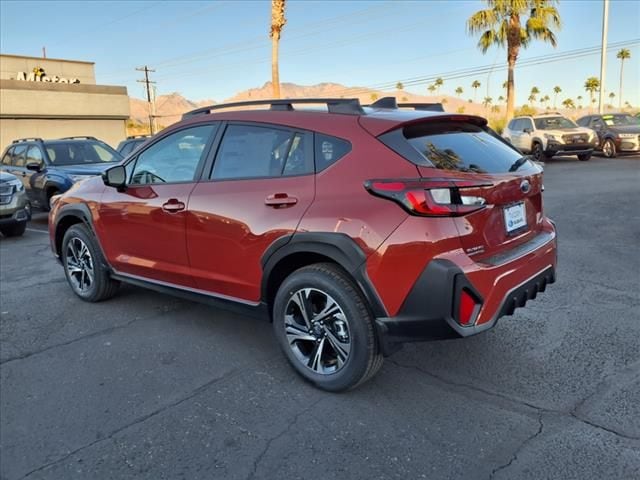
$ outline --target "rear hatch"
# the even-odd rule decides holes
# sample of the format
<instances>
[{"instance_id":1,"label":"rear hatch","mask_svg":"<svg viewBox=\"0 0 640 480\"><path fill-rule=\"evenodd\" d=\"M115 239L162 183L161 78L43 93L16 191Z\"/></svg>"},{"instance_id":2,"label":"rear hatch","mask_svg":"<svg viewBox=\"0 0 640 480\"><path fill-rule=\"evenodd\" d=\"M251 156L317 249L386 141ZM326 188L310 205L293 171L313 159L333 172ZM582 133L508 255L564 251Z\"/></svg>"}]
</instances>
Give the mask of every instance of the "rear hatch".
<instances>
[{"instance_id":1,"label":"rear hatch","mask_svg":"<svg viewBox=\"0 0 640 480\"><path fill-rule=\"evenodd\" d=\"M451 216L459 233L463 249L476 261L491 261L490 257L501 254L530 240L541 232L543 215L542 190L542 169L504 141L486 126L486 121L479 117L456 115L430 117L412 122L378 137L386 145L416 165L421 182L428 200L439 205L456 204ZM443 184L442 180L448 181L449 185ZM439 179L435 183L429 179Z\"/></svg>"}]
</instances>

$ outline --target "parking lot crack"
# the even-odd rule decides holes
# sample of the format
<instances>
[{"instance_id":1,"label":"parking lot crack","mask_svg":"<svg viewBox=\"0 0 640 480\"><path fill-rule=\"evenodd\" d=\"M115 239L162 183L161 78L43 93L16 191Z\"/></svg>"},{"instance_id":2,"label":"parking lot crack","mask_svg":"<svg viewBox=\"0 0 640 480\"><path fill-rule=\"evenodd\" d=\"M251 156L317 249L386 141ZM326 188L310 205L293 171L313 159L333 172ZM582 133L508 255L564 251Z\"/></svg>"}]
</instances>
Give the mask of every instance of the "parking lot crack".
<instances>
[{"instance_id":1,"label":"parking lot crack","mask_svg":"<svg viewBox=\"0 0 640 480\"><path fill-rule=\"evenodd\" d=\"M293 418L283 430L275 436L269 439L263 449L260 453L256 458L253 463L252 471L248 474L247 480L252 480L257 472L259 465L264 457L271 447L273 443L288 433L291 429L298 421L300 417L309 411L324 399L324 397L314 402L306 408L301 411L293 417Z\"/></svg>"},{"instance_id":2,"label":"parking lot crack","mask_svg":"<svg viewBox=\"0 0 640 480\"><path fill-rule=\"evenodd\" d=\"M537 431L531 435L521 443L519 447L514 451L510 459L507 463L503 464L492 470L491 474L489 476L489 480L493 479L497 473L510 467L517 459L519 454L523 451L526 446L542 433L544 426L542 419L542 413L538 417L539 427Z\"/></svg>"}]
</instances>

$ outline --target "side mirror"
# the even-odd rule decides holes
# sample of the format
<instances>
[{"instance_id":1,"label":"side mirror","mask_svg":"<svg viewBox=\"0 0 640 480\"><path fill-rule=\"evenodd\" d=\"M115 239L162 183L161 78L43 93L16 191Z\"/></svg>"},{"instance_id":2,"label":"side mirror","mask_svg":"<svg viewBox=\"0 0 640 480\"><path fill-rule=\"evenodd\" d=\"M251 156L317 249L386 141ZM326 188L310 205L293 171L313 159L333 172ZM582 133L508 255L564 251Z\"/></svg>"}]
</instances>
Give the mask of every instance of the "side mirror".
<instances>
[{"instance_id":1,"label":"side mirror","mask_svg":"<svg viewBox=\"0 0 640 480\"><path fill-rule=\"evenodd\" d=\"M120 189L126 186L126 171L125 167L121 165L117 165L108 169L102 174L102 178L105 185L113 187Z\"/></svg>"},{"instance_id":2,"label":"side mirror","mask_svg":"<svg viewBox=\"0 0 640 480\"><path fill-rule=\"evenodd\" d=\"M524 127L523 132L527 134L531 134L532 133L532 129L530 128L525 128Z\"/></svg>"},{"instance_id":3,"label":"side mirror","mask_svg":"<svg viewBox=\"0 0 640 480\"><path fill-rule=\"evenodd\" d=\"M31 163L27 163L26 166L27 169L32 171L39 172L42 170L42 165L39 163L33 162L29 162Z\"/></svg>"}]
</instances>

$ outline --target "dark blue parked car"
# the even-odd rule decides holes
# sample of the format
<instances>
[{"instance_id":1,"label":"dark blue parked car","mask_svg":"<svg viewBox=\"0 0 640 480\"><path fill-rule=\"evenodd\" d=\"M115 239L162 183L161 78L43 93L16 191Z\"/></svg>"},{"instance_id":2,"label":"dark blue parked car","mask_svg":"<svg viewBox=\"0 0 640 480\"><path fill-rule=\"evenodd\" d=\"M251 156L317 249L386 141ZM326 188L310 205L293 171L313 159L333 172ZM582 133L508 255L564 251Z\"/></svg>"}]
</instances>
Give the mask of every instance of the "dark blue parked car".
<instances>
[{"instance_id":1,"label":"dark blue parked car","mask_svg":"<svg viewBox=\"0 0 640 480\"><path fill-rule=\"evenodd\" d=\"M107 144L93 137L69 137L56 140L45 140L34 138L16 140L3 152L0 169L11 173L22 180L28 196L32 204L45 210L49 210L49 201L52 196L65 192L75 183L91 176L99 175L105 170L122 160L122 156Z\"/></svg>"}]
</instances>

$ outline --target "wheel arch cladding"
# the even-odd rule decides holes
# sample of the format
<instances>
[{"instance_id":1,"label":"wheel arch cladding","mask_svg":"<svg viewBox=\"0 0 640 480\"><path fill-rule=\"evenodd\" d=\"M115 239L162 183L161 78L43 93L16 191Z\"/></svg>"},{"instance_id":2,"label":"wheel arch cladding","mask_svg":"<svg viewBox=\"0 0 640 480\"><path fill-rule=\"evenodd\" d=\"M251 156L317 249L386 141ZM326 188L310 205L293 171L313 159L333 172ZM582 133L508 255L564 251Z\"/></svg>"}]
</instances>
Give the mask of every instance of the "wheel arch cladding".
<instances>
[{"instance_id":1,"label":"wheel arch cladding","mask_svg":"<svg viewBox=\"0 0 640 480\"><path fill-rule=\"evenodd\" d=\"M59 256L61 253L63 239L66 232L73 225L81 223L92 229L91 215L88 208L84 205L70 205L65 207L59 212L55 229L55 240L56 252Z\"/></svg>"},{"instance_id":2,"label":"wheel arch cladding","mask_svg":"<svg viewBox=\"0 0 640 480\"><path fill-rule=\"evenodd\" d=\"M365 298L371 310L375 317L383 317L387 315L386 311L366 273L366 255L354 240L346 234L331 232L316 233L312 232L304 232L282 237L276 240L265 252L262 258L263 275L261 288L263 301L271 305L279 287L286 277L299 268L316 263L333 263L339 266L348 274Z\"/></svg>"}]
</instances>

